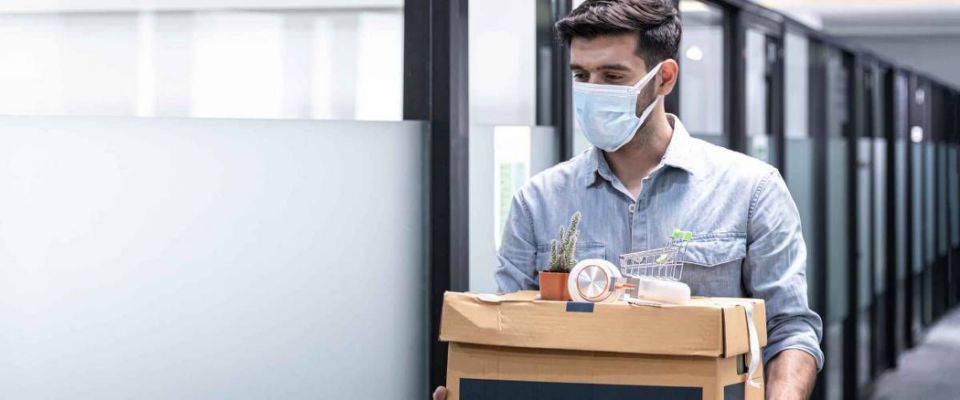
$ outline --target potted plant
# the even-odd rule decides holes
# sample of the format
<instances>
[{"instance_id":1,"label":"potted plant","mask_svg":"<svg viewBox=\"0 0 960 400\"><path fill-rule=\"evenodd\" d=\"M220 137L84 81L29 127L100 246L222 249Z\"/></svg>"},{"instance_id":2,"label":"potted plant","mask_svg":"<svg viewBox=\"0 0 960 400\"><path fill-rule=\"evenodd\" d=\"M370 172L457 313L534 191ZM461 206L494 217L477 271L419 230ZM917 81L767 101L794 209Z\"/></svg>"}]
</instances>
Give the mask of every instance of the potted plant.
<instances>
[{"instance_id":1,"label":"potted plant","mask_svg":"<svg viewBox=\"0 0 960 400\"><path fill-rule=\"evenodd\" d=\"M560 226L559 238L552 241L551 246L550 264L546 270L539 273L539 282L540 298L544 300L558 300L567 301L571 299L568 291L567 284L570 271L576 263L575 254L576 244L579 234L578 227L581 217L579 210L572 215L568 229Z\"/></svg>"}]
</instances>

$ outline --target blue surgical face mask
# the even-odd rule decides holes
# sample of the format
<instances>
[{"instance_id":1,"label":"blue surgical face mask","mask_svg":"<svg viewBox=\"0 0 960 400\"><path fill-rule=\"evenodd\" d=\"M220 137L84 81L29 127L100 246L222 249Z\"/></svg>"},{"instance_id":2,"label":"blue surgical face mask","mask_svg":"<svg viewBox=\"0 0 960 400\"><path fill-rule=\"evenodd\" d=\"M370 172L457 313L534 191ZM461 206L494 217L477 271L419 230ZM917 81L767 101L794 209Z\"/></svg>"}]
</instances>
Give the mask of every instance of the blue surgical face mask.
<instances>
[{"instance_id":1,"label":"blue surgical face mask","mask_svg":"<svg viewBox=\"0 0 960 400\"><path fill-rule=\"evenodd\" d=\"M662 98L658 96L642 113L639 117L636 115L638 95L645 85L653 79L663 63L657 65L635 84L630 86L616 85L603 85L577 82L573 82L573 95L575 114L577 122L588 141L597 148L610 152L616 151L631 140Z\"/></svg>"}]
</instances>

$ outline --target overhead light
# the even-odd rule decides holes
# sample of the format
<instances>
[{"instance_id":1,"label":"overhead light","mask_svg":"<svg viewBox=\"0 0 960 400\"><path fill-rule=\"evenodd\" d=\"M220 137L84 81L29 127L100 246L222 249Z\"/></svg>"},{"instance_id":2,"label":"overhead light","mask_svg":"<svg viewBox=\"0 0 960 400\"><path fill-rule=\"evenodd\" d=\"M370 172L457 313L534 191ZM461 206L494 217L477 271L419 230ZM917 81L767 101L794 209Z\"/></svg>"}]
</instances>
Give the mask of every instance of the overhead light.
<instances>
[{"instance_id":1,"label":"overhead light","mask_svg":"<svg viewBox=\"0 0 960 400\"><path fill-rule=\"evenodd\" d=\"M681 0L679 6L679 10L683 13L687 13L708 12L709 10L706 4L700 1L688 0Z\"/></svg>"},{"instance_id":2,"label":"overhead light","mask_svg":"<svg viewBox=\"0 0 960 400\"><path fill-rule=\"evenodd\" d=\"M693 61L702 61L704 54L701 48L696 45L692 45L686 50L685 54L686 58L687 58Z\"/></svg>"},{"instance_id":3,"label":"overhead light","mask_svg":"<svg viewBox=\"0 0 960 400\"><path fill-rule=\"evenodd\" d=\"M923 128L919 126L913 126L910 131L910 135L911 141L915 143L919 143L922 142L924 134Z\"/></svg>"}]
</instances>

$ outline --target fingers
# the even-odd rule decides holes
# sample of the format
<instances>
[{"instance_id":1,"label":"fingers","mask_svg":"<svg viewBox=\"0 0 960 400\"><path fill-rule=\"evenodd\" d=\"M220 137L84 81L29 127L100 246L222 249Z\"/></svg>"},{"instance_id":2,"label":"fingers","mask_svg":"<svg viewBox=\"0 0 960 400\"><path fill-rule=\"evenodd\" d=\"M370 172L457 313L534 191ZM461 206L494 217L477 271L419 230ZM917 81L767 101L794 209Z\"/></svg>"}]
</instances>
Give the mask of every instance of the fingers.
<instances>
[{"instance_id":1,"label":"fingers","mask_svg":"<svg viewBox=\"0 0 960 400\"><path fill-rule=\"evenodd\" d=\"M433 394L433 400L446 400L447 396L447 390L444 386L441 386L437 387Z\"/></svg>"}]
</instances>

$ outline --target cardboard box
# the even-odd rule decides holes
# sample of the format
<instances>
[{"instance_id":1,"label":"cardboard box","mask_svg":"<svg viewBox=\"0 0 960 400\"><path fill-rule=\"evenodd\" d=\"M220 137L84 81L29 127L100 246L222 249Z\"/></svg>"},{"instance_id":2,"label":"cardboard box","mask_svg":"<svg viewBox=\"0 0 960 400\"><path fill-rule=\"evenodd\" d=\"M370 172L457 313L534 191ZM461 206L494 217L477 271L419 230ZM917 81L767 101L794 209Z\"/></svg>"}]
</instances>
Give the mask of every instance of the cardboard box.
<instances>
[{"instance_id":1,"label":"cardboard box","mask_svg":"<svg viewBox=\"0 0 960 400\"><path fill-rule=\"evenodd\" d=\"M537 292L521 292L500 296L447 292L444 298L440 339L449 343L447 382L450 400L571 399L763 399L763 369L758 360L751 384L747 384L747 372L751 358L747 309L751 307L758 352L766 343L766 320L763 300L697 297L684 306L666 305L597 304L535 300Z\"/></svg>"}]
</instances>

